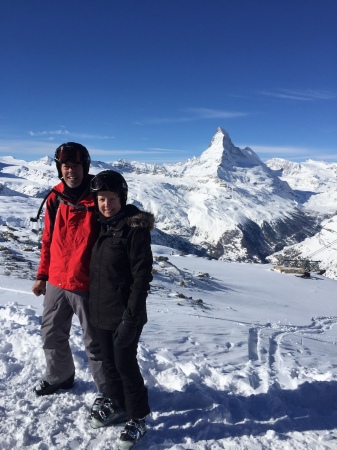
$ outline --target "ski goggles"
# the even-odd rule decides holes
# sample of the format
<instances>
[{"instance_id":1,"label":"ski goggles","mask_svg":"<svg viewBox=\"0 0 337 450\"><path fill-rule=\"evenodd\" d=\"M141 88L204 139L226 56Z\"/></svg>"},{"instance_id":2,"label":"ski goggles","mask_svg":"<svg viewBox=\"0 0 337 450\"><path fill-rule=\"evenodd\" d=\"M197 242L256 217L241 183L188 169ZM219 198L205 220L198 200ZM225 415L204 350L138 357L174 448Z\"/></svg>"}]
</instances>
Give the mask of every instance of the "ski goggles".
<instances>
[{"instance_id":1,"label":"ski goggles","mask_svg":"<svg viewBox=\"0 0 337 450\"><path fill-rule=\"evenodd\" d=\"M116 183L116 181L111 179L111 175L107 174L97 174L91 181L91 190L92 192L96 192L102 190L115 191L119 191L121 188L127 190L128 188L126 184L127 183Z\"/></svg>"},{"instance_id":2,"label":"ski goggles","mask_svg":"<svg viewBox=\"0 0 337 450\"><path fill-rule=\"evenodd\" d=\"M83 153L80 148L70 145L62 145L56 149L55 156L55 160L60 163L65 163L69 161L72 162L76 164L80 164L84 162Z\"/></svg>"}]
</instances>

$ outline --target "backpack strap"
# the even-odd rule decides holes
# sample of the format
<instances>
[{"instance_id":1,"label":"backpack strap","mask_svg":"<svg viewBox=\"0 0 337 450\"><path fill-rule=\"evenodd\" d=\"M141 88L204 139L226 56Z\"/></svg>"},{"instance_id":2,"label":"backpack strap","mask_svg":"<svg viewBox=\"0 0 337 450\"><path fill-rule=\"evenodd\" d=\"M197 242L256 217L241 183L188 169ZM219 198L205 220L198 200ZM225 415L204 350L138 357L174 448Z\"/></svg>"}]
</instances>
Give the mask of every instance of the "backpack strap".
<instances>
[{"instance_id":1,"label":"backpack strap","mask_svg":"<svg viewBox=\"0 0 337 450\"><path fill-rule=\"evenodd\" d=\"M58 199L59 201L67 206L71 206L72 207L76 210L80 210L95 211L95 207L93 206L88 206L74 204L69 202L64 199L59 195L58 194Z\"/></svg>"},{"instance_id":2,"label":"backpack strap","mask_svg":"<svg viewBox=\"0 0 337 450\"><path fill-rule=\"evenodd\" d=\"M67 206L71 206L75 210L80 210L95 211L95 207L94 206L90 206L88 207L83 205L79 205L73 204L65 200L60 194L60 192L55 190L56 189L51 189L48 193L44 198L40 206L36 217L31 217L30 220L32 222L37 222L39 219L44 205L48 198L52 193L56 193L57 195L57 200Z\"/></svg>"},{"instance_id":3,"label":"backpack strap","mask_svg":"<svg viewBox=\"0 0 337 450\"><path fill-rule=\"evenodd\" d=\"M58 192L53 189L52 188L44 198L40 206L36 217L31 217L30 220L32 222L36 222L38 221L42 211L44 205L48 198L53 192L57 193Z\"/></svg>"}]
</instances>

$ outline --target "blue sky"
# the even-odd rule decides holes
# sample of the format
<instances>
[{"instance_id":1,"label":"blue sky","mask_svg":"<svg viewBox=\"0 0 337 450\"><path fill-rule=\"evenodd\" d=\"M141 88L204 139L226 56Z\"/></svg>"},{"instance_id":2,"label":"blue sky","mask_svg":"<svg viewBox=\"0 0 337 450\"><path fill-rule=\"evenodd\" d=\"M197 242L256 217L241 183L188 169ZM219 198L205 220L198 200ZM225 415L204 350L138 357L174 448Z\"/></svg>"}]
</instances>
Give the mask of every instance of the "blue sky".
<instances>
[{"instance_id":1,"label":"blue sky","mask_svg":"<svg viewBox=\"0 0 337 450\"><path fill-rule=\"evenodd\" d=\"M226 129L234 144L240 147L249 146L263 159L279 157L294 161L303 161L309 158L337 162L337 0L50 0L1 0L0 5L0 156L11 155L31 161L52 153L62 142L75 141L87 146L94 160L113 161L121 158L152 163L171 163L198 156L207 148L218 127Z\"/></svg>"}]
</instances>

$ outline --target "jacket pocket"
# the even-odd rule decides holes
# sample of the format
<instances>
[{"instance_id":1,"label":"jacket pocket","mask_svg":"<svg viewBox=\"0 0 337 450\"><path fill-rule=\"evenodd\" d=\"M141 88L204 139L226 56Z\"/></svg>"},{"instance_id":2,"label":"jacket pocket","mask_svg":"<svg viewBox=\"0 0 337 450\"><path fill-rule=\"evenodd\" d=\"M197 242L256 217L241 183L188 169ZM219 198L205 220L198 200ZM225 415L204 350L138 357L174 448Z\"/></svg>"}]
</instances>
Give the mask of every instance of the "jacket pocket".
<instances>
[{"instance_id":1,"label":"jacket pocket","mask_svg":"<svg viewBox=\"0 0 337 450\"><path fill-rule=\"evenodd\" d=\"M127 286L125 284L121 283L116 286L116 292L115 290L116 298L116 304L117 304L125 309L127 306L129 295L129 290Z\"/></svg>"}]
</instances>

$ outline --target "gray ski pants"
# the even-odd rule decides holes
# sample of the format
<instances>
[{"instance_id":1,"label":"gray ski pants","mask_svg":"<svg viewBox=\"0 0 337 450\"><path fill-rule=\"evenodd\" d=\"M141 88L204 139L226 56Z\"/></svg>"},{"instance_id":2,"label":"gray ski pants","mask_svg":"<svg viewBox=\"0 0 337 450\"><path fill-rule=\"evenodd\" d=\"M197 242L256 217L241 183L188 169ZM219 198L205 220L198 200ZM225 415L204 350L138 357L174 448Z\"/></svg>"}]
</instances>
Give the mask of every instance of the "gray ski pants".
<instances>
[{"instance_id":1,"label":"gray ski pants","mask_svg":"<svg viewBox=\"0 0 337 450\"><path fill-rule=\"evenodd\" d=\"M46 371L43 379L52 384L60 383L66 380L75 372L75 368L72 354L69 343L69 339L73 315L76 314L82 327L85 350L89 360L89 364L93 378L97 388L98 392L105 394L105 379L99 345L96 336L95 328L91 326L88 317L88 304L89 292L73 291L64 290L47 283L46 294L44 300L44 308L41 327L46 364Z\"/></svg>"}]
</instances>

